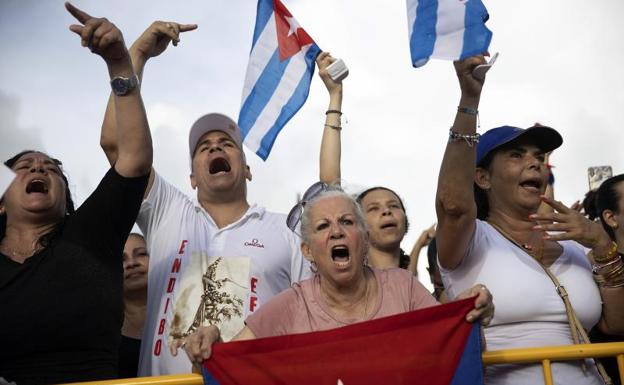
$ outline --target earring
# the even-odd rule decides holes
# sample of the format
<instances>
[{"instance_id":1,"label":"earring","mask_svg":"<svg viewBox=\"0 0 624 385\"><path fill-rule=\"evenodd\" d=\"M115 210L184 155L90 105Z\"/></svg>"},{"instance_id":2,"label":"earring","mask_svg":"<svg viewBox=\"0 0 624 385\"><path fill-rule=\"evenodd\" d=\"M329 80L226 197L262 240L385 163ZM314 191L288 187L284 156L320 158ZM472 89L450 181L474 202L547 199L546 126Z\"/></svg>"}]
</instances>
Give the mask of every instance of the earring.
<instances>
[{"instance_id":1,"label":"earring","mask_svg":"<svg viewBox=\"0 0 624 385\"><path fill-rule=\"evenodd\" d=\"M310 264L310 270L313 272L311 273L317 274L318 272L318 267L315 261L311 261Z\"/></svg>"}]
</instances>

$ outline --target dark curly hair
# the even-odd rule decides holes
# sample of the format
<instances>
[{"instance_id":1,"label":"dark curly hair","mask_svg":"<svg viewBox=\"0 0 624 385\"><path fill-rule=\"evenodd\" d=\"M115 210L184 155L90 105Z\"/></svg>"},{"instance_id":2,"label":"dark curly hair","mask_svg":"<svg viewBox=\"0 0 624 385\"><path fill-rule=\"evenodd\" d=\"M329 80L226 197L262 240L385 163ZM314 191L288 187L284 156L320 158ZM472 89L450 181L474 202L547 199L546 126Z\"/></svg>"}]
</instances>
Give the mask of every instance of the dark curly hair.
<instances>
[{"instance_id":1,"label":"dark curly hair","mask_svg":"<svg viewBox=\"0 0 624 385\"><path fill-rule=\"evenodd\" d=\"M46 154L39 151L31 150L26 150L17 154L4 162L5 166L12 168L19 159L26 154L31 153L40 153L47 156L58 166L61 171L61 177L65 184L66 213L64 218L49 232L40 237L39 242L43 247L49 246L52 241L60 232L67 216L73 214L75 211L74 203L71 196L68 180L62 168L62 162L57 159L53 158ZM3 239L6 233L7 215L5 211L0 217L0 240ZM3 199L0 199L1 203Z\"/></svg>"},{"instance_id":2,"label":"dark curly hair","mask_svg":"<svg viewBox=\"0 0 624 385\"><path fill-rule=\"evenodd\" d=\"M402 199L396 192L391 189L381 186L378 186L367 189L359 194L356 198L357 203L362 207L362 201L365 197L365 196L374 191L380 190L384 190L389 192L396 196L398 200L399 204L405 215L405 233L407 233L409 226L409 222L407 216L405 207ZM409 265L410 261L410 257L402 248L400 249L399 266L400 268L407 269Z\"/></svg>"},{"instance_id":3,"label":"dark curly hair","mask_svg":"<svg viewBox=\"0 0 624 385\"><path fill-rule=\"evenodd\" d=\"M619 183L624 181L624 174L619 174L603 182L597 191L596 194L595 204L597 217L599 217L603 226L603 227L610 237L611 239L615 241L615 231L603 220L603 212L606 210L610 210L619 213L619 207L618 203L621 197L616 188Z\"/></svg>"}]
</instances>

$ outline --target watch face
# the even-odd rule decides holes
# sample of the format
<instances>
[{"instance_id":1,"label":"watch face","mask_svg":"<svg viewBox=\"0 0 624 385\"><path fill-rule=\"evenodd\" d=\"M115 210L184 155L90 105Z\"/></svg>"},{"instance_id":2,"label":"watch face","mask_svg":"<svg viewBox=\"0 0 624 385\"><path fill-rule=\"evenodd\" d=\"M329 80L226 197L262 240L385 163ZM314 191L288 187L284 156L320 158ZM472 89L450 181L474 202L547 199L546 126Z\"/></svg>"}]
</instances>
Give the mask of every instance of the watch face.
<instances>
[{"instance_id":1,"label":"watch face","mask_svg":"<svg viewBox=\"0 0 624 385\"><path fill-rule=\"evenodd\" d=\"M123 78L117 77L119 78L115 78L111 81L111 85L114 92L118 95L124 95L128 93L129 89L128 80Z\"/></svg>"}]
</instances>

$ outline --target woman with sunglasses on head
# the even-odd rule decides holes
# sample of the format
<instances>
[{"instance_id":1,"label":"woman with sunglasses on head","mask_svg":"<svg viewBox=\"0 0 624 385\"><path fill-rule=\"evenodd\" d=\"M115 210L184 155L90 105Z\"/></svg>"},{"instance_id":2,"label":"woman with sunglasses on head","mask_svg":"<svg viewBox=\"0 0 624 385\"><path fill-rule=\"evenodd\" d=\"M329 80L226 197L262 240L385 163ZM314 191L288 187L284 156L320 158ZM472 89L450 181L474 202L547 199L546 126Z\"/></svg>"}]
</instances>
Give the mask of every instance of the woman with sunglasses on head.
<instances>
[{"instance_id":1,"label":"woman with sunglasses on head","mask_svg":"<svg viewBox=\"0 0 624 385\"><path fill-rule=\"evenodd\" d=\"M361 192L357 197L357 201L361 206L366 219L370 234L369 239L370 245L368 257L368 262L372 267L383 268L399 267L416 273L416 266L414 262L418 255L409 255L402 250L400 244L408 230L409 224L404 204L398 194L386 187L377 186ZM330 98L323 133L320 154L320 181L329 184L340 183L341 173L340 167L341 155L341 114L343 84L332 80L326 68L336 60L327 52L322 52L316 60L319 71L319 75L327 88ZM423 232L416 244L415 250L420 250L426 243L427 232Z\"/></svg>"},{"instance_id":2,"label":"woman with sunglasses on head","mask_svg":"<svg viewBox=\"0 0 624 385\"><path fill-rule=\"evenodd\" d=\"M117 82L115 101L117 115L119 158L115 165L109 170L93 194L75 211L68 183L59 161L39 151L23 151L4 163L15 172L16 177L0 201L0 302L3 308L0 314L0 377L20 385L59 383L115 378L117 374L117 354L123 318L122 285L122 251L139 209L152 161L152 148L148 124L137 84L128 81L134 74L121 32L106 19L94 18L67 3L66 8L80 23L69 28L81 37L83 45L105 60L113 84Z\"/></svg>"},{"instance_id":3,"label":"woman with sunglasses on head","mask_svg":"<svg viewBox=\"0 0 624 385\"><path fill-rule=\"evenodd\" d=\"M311 263L315 271L314 277L295 284L290 288L274 297L246 319L246 326L233 340L240 340L326 330L436 305L436 301L411 273L400 269L373 269L365 262L368 246L368 235L366 222L359 206L353 198L337 188L319 188L305 194L309 201L298 204L291 213L290 228L294 229L300 221L301 248L304 255ZM210 356L211 344L219 339L219 331L215 326L203 327L184 341L185 350L193 362L198 363ZM468 298L476 295L475 308L467 314L467 322L479 319L482 324L488 324L494 310L490 294L483 285L476 285L460 294L458 298ZM177 354L177 348L172 353Z\"/></svg>"},{"instance_id":4,"label":"woman with sunglasses on head","mask_svg":"<svg viewBox=\"0 0 624 385\"><path fill-rule=\"evenodd\" d=\"M456 62L455 66L461 89L461 99L441 166L436 203L438 222L436 237L443 281L450 298L476 282L485 283L497 299L497 312L485 333L488 350L493 350L587 343L586 333L596 322L602 330L624 333L624 289L615 285L613 280L601 284L602 274L592 275L592 262L598 266L614 257L614 245L599 226L568 207L543 195L546 188L549 173L544 161L544 154L562 145L561 135L551 128L540 126L523 129L507 126L495 128L480 136L476 133L477 111L483 82L472 75L475 67L486 62L481 55ZM495 365L486 367L486 384L530 384L543 382L542 365ZM598 384L603 383L594 362L565 361L551 364L556 384ZM542 201L553 207L555 211L536 214ZM588 259L582 245L592 250Z\"/></svg>"}]
</instances>

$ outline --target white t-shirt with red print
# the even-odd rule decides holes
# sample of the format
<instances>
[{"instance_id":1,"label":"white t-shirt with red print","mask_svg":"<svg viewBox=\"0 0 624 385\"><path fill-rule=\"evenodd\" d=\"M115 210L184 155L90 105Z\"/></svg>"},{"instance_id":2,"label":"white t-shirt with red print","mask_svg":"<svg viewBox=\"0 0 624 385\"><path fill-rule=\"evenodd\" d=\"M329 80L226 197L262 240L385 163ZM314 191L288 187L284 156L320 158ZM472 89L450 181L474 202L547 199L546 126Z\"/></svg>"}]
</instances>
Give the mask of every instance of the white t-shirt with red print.
<instances>
[{"instance_id":1,"label":"white t-shirt with red print","mask_svg":"<svg viewBox=\"0 0 624 385\"><path fill-rule=\"evenodd\" d=\"M269 212L255 204L236 222L219 229L208 213L195 201L189 198L156 174L151 190L141 207L137 222L145 235L150 256L147 311L139 364L139 376L191 373L192 365L183 350L174 358L169 351L170 343L201 325L217 324L225 341L229 340L244 327L244 319L272 297L299 281L312 275L307 262L300 253L300 239L286 227L284 215Z\"/></svg>"}]
</instances>

